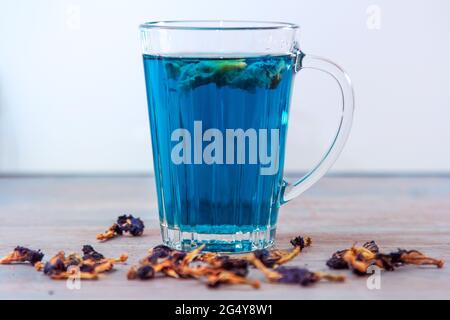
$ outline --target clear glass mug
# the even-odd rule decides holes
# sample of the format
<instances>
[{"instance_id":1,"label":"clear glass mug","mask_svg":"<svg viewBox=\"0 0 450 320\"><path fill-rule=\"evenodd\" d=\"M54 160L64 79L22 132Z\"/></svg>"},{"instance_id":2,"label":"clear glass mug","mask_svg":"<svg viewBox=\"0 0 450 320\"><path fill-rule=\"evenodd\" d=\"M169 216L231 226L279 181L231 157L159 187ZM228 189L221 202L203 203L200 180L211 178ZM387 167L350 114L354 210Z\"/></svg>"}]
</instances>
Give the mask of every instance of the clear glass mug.
<instances>
[{"instance_id":1,"label":"clear glass mug","mask_svg":"<svg viewBox=\"0 0 450 320\"><path fill-rule=\"evenodd\" d=\"M353 91L349 77L340 67L328 60L305 54L298 47L299 26L289 23L238 21L168 21L143 23L140 27L143 54L159 214L163 242L174 249L190 250L204 243L206 251L229 252L244 252L271 246L274 242L279 207L305 191L321 178L333 164L345 144L351 127L354 102ZM325 72L335 79L342 93L341 114L334 139L319 163L301 179L294 183L287 183L283 178L285 147L291 91L295 74L306 68Z\"/></svg>"}]
</instances>

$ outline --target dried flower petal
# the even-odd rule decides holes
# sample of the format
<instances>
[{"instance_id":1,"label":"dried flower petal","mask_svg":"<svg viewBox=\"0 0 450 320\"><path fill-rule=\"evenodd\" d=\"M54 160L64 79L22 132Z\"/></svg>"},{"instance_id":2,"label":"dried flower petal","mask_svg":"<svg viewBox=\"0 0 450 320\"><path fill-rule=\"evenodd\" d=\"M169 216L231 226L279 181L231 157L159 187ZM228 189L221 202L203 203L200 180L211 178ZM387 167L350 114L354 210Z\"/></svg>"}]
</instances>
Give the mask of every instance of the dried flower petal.
<instances>
[{"instance_id":1,"label":"dried flower petal","mask_svg":"<svg viewBox=\"0 0 450 320\"><path fill-rule=\"evenodd\" d=\"M294 238L289 242L295 247L299 246L302 249L311 245L312 241L313 240L309 237L306 237L304 238L300 236L298 236Z\"/></svg>"},{"instance_id":2,"label":"dried flower petal","mask_svg":"<svg viewBox=\"0 0 450 320\"><path fill-rule=\"evenodd\" d=\"M41 261L44 256L44 254L39 250L33 250L25 247L17 246L13 251L6 256L0 259L0 264L22 263L27 262L31 263L34 266L36 263Z\"/></svg>"},{"instance_id":3,"label":"dried flower petal","mask_svg":"<svg viewBox=\"0 0 450 320\"><path fill-rule=\"evenodd\" d=\"M84 245L82 249L83 254L84 254L82 259L85 260L91 259L95 261L101 260L104 259L104 256L96 251L95 251L93 247L89 245Z\"/></svg>"},{"instance_id":4,"label":"dried flower petal","mask_svg":"<svg viewBox=\"0 0 450 320\"><path fill-rule=\"evenodd\" d=\"M133 236L142 236L145 227L143 222L140 218L136 218L131 215L123 215L118 217L117 222L115 223L103 233L96 236L97 240L104 241L115 237L119 235L123 235L125 232Z\"/></svg>"},{"instance_id":5,"label":"dried flower petal","mask_svg":"<svg viewBox=\"0 0 450 320\"><path fill-rule=\"evenodd\" d=\"M101 234L99 234L96 236L97 240L104 241L113 238L117 235L122 235L122 233L117 224L113 224L108 230Z\"/></svg>"},{"instance_id":6,"label":"dried flower petal","mask_svg":"<svg viewBox=\"0 0 450 320\"><path fill-rule=\"evenodd\" d=\"M140 218L135 218L131 215L123 215L118 217L117 222L119 228L122 232L129 233L133 236L139 236L143 234L144 228L144 224Z\"/></svg>"}]
</instances>

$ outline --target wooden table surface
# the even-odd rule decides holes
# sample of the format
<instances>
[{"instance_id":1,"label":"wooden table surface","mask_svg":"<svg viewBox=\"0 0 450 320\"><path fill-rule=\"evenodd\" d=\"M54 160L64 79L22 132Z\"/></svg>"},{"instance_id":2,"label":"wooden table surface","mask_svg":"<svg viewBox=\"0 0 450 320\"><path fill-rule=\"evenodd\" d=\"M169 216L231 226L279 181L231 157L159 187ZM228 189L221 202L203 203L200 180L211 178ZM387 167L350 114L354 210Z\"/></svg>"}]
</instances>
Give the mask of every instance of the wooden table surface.
<instances>
[{"instance_id":1,"label":"wooden table surface","mask_svg":"<svg viewBox=\"0 0 450 320\"><path fill-rule=\"evenodd\" d=\"M368 290L365 278L355 276L346 271L339 272L348 275L346 283L320 283L310 288L288 285L263 284L259 291L243 286L229 286L218 289L207 289L203 283L192 280L158 279L147 281L127 281L126 276L127 268L144 256L149 248L160 243L154 180L149 177L82 177L12 178L2 177L0 181L0 255L4 255L17 245L43 249L47 259L63 248L67 252L80 251L83 244L91 244L99 251L108 256L116 256L125 251L131 256L127 265L116 265L117 270L98 281L82 281L80 290L68 290L65 281L51 280L28 265L0 265L0 299L244 299L331 299L450 298L450 267L443 268L407 266L393 272L381 272L381 290ZM386 177L327 177L299 198L289 203L281 209L278 226L277 244L281 248L289 248L288 240L295 235L310 235L313 239L313 246L307 249L290 264L307 267L313 270L328 270L324 262L336 250L349 247L356 241L376 240L386 252L400 247L418 249L431 256L450 261L450 177ZM142 217L146 225L144 237L124 237L104 243L98 243L94 236L110 225L118 215L128 213ZM252 272L252 276L262 279L260 275Z\"/></svg>"}]
</instances>

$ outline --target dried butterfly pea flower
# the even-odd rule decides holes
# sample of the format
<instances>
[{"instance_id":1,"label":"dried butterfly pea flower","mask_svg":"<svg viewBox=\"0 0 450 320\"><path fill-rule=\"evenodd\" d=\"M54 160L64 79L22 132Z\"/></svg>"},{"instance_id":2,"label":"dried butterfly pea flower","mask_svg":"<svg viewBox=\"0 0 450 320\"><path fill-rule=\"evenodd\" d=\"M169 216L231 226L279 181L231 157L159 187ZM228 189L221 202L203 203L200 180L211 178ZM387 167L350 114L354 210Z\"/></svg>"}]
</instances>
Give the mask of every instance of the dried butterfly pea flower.
<instances>
[{"instance_id":1,"label":"dried butterfly pea flower","mask_svg":"<svg viewBox=\"0 0 450 320\"><path fill-rule=\"evenodd\" d=\"M179 277L178 273L174 269L178 268L179 262L179 257L174 258L170 255L176 251L166 246L157 246L150 250L149 255L144 258L140 260L140 265L131 267L126 277L131 280L134 279L140 279L142 280L154 278L156 273L160 272L168 276L175 277Z\"/></svg>"},{"instance_id":2,"label":"dried butterfly pea flower","mask_svg":"<svg viewBox=\"0 0 450 320\"><path fill-rule=\"evenodd\" d=\"M302 249L311 245L312 241L313 240L309 237L304 238L300 236L298 236L294 238L289 242L295 247L299 247Z\"/></svg>"},{"instance_id":3,"label":"dried butterfly pea flower","mask_svg":"<svg viewBox=\"0 0 450 320\"><path fill-rule=\"evenodd\" d=\"M25 247L19 246L17 246L14 250L4 257L0 259L0 264L22 263L27 262L31 263L33 266L37 263L41 261L43 259L44 255L40 250L33 250Z\"/></svg>"},{"instance_id":4,"label":"dried butterfly pea flower","mask_svg":"<svg viewBox=\"0 0 450 320\"><path fill-rule=\"evenodd\" d=\"M104 241L115 237L119 235L123 235L124 233L128 233L134 236L141 236L143 233L145 227L143 222L140 218L136 218L131 215L123 215L118 217L117 221L108 229L104 233L96 235L97 240Z\"/></svg>"},{"instance_id":5,"label":"dried butterfly pea flower","mask_svg":"<svg viewBox=\"0 0 450 320\"><path fill-rule=\"evenodd\" d=\"M48 275L53 279L66 279L74 276L74 274L82 279L97 279L99 274L107 272L113 269L115 262L125 262L128 257L126 254L122 254L119 258L105 258L102 254L98 252L90 245L85 245L82 249L83 253L82 257L76 254L65 255L63 251L59 252L53 257L42 267L42 265L36 267L37 270L43 270L44 274Z\"/></svg>"},{"instance_id":6,"label":"dried butterfly pea flower","mask_svg":"<svg viewBox=\"0 0 450 320\"><path fill-rule=\"evenodd\" d=\"M85 260L91 259L96 261L104 259L104 256L95 250L92 246L88 245L84 245L82 248L83 255L82 259Z\"/></svg>"},{"instance_id":7,"label":"dried butterfly pea flower","mask_svg":"<svg viewBox=\"0 0 450 320\"><path fill-rule=\"evenodd\" d=\"M139 236L143 234L144 228L145 227L143 221L139 218L135 218L131 215L123 215L118 217L117 222L118 226L121 231L125 233L129 233L133 236Z\"/></svg>"},{"instance_id":8,"label":"dried butterfly pea flower","mask_svg":"<svg viewBox=\"0 0 450 320\"><path fill-rule=\"evenodd\" d=\"M406 251L408 250L398 249L398 251L387 254L381 253L378 246L373 240L365 243L362 247L353 246L352 248L335 252L327 262L327 266L333 269L352 269L355 274L362 275L367 275L367 270L370 266L375 265L388 271L393 271L397 267L407 264L420 265L434 265L441 269L444 265L444 261L428 257L416 250Z\"/></svg>"}]
</instances>

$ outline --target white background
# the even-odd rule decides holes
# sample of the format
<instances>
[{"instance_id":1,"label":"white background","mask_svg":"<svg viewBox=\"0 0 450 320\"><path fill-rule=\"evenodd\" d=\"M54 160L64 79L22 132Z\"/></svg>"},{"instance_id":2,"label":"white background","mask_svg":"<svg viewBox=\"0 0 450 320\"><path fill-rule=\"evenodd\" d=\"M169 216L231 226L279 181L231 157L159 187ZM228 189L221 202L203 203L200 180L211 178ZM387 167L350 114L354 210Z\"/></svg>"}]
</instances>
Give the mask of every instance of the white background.
<instances>
[{"instance_id":1,"label":"white background","mask_svg":"<svg viewBox=\"0 0 450 320\"><path fill-rule=\"evenodd\" d=\"M345 67L354 82L357 108L350 140L333 170L337 172L450 172L450 2L443 0L373 0L308 1L288 0L165 1L59 0L0 0L0 173L138 173L151 171L151 155L143 72L137 26L142 21L184 19L237 19L290 21L301 25L301 46L304 51L328 57ZM290 119L287 170L302 171L317 160L334 132L338 107L337 90L332 81L324 76L306 72L298 74ZM374 9L380 9L380 24L373 25Z\"/></svg>"}]
</instances>

